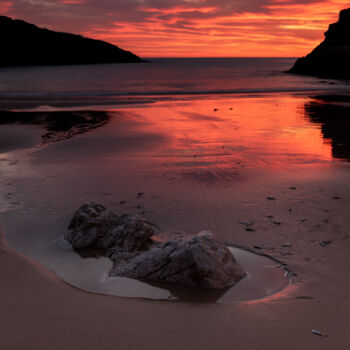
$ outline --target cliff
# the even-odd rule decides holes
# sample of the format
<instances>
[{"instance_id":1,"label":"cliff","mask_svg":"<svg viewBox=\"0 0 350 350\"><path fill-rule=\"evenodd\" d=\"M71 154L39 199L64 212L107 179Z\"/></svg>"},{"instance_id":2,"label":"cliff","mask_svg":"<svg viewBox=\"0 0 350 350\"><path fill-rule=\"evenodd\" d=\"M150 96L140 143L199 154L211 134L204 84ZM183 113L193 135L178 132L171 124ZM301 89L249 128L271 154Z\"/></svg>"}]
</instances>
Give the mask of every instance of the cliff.
<instances>
[{"instance_id":1,"label":"cliff","mask_svg":"<svg viewBox=\"0 0 350 350\"><path fill-rule=\"evenodd\" d=\"M57 32L41 28L21 20L14 20L4 16L0 16L1 51L0 60L0 66L55 65L114 63L141 62L140 58L132 53L121 49L116 46L103 41L86 38L79 35Z\"/></svg>"},{"instance_id":2,"label":"cliff","mask_svg":"<svg viewBox=\"0 0 350 350\"><path fill-rule=\"evenodd\" d=\"M299 58L289 72L299 74L317 76L324 78L350 79L350 8L341 11L338 22L330 25L328 31L326 32L324 41L305 57Z\"/></svg>"}]
</instances>

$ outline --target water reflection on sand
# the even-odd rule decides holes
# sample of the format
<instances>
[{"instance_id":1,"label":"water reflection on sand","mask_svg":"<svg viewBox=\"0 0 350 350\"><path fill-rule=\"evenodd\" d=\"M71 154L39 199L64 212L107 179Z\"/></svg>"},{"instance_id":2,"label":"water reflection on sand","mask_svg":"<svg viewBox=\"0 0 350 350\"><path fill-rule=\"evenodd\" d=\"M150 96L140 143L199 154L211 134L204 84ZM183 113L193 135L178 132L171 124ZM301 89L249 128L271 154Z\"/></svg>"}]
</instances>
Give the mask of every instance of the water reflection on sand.
<instances>
[{"instance_id":1,"label":"water reflection on sand","mask_svg":"<svg viewBox=\"0 0 350 350\"><path fill-rule=\"evenodd\" d=\"M105 111L96 110L86 111L25 112L1 113L0 125L14 124L39 125L47 131L42 134L43 144L65 140L35 154L37 160L55 161L61 157L79 159L84 157L95 158L132 158L142 160L146 170L155 170L153 174L168 176L170 182L174 178L203 183L227 183L241 179L244 169L263 168L272 171L282 171L311 164L321 164L332 159L332 146L334 156L338 156L337 146L340 142L330 143L324 142L323 137L329 138L329 126L330 114L324 105L320 105L300 97L294 97L277 94L273 97L269 96L231 98L167 101L141 107L116 108L108 107ZM333 110L339 107L328 107ZM338 110L338 116L343 112ZM94 129L94 132L85 133Z\"/></svg>"}]
</instances>

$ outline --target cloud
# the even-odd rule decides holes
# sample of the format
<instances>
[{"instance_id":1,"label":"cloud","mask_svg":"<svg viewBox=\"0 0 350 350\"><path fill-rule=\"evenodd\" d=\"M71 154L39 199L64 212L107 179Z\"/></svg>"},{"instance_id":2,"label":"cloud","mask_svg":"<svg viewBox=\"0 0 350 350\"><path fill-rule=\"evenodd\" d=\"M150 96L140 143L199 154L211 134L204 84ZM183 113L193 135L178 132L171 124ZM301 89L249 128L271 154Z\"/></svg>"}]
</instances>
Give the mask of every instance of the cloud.
<instances>
[{"instance_id":1,"label":"cloud","mask_svg":"<svg viewBox=\"0 0 350 350\"><path fill-rule=\"evenodd\" d=\"M143 56L298 56L305 53L323 38L323 33L327 28L329 23L336 20L339 10L348 6L348 0L299 0L293 1L287 0L120 0L0 0L0 13L25 20L50 29L73 32L109 41Z\"/></svg>"}]
</instances>

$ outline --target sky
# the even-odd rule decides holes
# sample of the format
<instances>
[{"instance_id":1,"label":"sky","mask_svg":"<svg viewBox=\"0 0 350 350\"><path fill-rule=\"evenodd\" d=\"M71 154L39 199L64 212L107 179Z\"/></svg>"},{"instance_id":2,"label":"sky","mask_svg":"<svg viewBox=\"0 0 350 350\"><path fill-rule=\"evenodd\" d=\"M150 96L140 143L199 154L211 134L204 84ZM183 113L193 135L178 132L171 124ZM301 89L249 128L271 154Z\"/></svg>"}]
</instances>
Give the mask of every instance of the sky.
<instances>
[{"instance_id":1,"label":"sky","mask_svg":"<svg viewBox=\"0 0 350 350\"><path fill-rule=\"evenodd\" d=\"M42 27L54 30L74 33L110 42L124 49L129 50L142 57L298 57L306 54L323 39L323 35L330 23L337 21L339 10L350 7L349 0L203 0L0 0L0 14L24 20Z\"/></svg>"}]
</instances>

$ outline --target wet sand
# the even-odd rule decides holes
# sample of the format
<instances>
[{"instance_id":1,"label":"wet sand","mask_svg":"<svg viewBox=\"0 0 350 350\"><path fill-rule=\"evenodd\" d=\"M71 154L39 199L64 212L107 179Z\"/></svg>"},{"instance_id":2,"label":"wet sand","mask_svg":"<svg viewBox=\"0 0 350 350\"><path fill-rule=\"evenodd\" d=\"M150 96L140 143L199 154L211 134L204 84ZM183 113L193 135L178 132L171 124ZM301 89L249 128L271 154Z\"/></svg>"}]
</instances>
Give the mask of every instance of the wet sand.
<instances>
[{"instance_id":1,"label":"wet sand","mask_svg":"<svg viewBox=\"0 0 350 350\"><path fill-rule=\"evenodd\" d=\"M180 348L229 349L233 347L245 349L335 349L349 349L350 343L347 327L349 320L349 283L346 278L349 246L343 243L337 243L325 254L310 252L309 256L316 262L307 265L301 281L284 295L279 295L274 298L255 303L225 304L156 302L95 295L75 289L57 280L45 270L22 257L2 247L0 252L1 280L7 282L2 284L0 295L2 336L0 342L2 349L27 349L29 344L35 344L36 349L88 348L116 349L114 347L129 349L176 349ZM310 332L315 328L328 333L329 337L320 337Z\"/></svg>"},{"instance_id":2,"label":"wet sand","mask_svg":"<svg viewBox=\"0 0 350 350\"><path fill-rule=\"evenodd\" d=\"M274 296L257 301L228 304L139 300L96 295L76 289L64 283L46 269L1 242L0 269L2 284L0 291L1 325L0 349L24 349L30 342L37 349L87 348L166 349L233 349L348 349L350 345L348 331L350 296L350 281L348 277L350 219L347 213L350 203L350 165L333 158L332 144L322 132L322 125L311 121L307 112L299 119L298 114L309 99L298 102L281 99L288 121L287 125L277 125L279 107L274 118L272 103L228 101L238 110L229 127L222 129L220 119L225 122L230 107L227 102L213 101L204 103L205 112L197 109L189 115L185 105L150 107L139 113L128 109L107 125L35 151L21 150L1 155L2 211L3 231L15 220L16 214L56 221L64 227L73 209L89 199L99 201L117 212L132 211L144 215L164 229L195 232L205 229L213 230L223 242L237 244L271 256L287 264L295 275L293 286ZM272 116L269 125L263 124L255 128L240 119L246 113L257 114L264 104ZM25 235L26 228L23 224L23 229L5 237L11 246L24 248L36 237ZM151 115L165 113L171 107L175 108L177 115L167 115L166 123L149 124ZM312 333L313 328L329 335L325 338ZM263 134L264 144L258 144L255 139L257 134ZM251 126L257 133L244 133ZM347 151L337 156L346 160ZM93 143L100 146L85 151ZM231 136L237 126L237 137ZM332 133L332 142L338 137Z\"/></svg>"}]
</instances>

